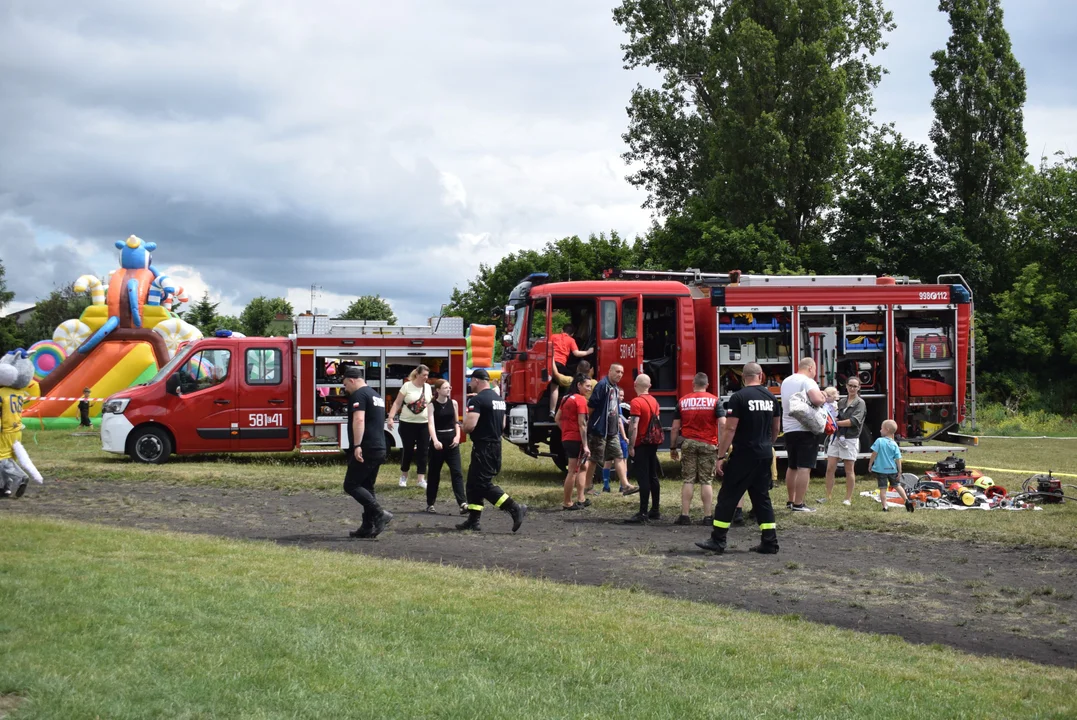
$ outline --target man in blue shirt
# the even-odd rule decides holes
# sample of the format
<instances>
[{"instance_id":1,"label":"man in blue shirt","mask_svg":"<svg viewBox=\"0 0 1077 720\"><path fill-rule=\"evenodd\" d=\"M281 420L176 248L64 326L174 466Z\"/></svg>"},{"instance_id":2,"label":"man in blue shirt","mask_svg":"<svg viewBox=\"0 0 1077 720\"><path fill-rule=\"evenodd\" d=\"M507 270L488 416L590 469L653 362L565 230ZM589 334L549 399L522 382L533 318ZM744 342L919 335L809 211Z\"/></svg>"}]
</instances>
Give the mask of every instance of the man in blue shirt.
<instances>
[{"instance_id":1,"label":"man in blue shirt","mask_svg":"<svg viewBox=\"0 0 1077 720\"><path fill-rule=\"evenodd\" d=\"M588 446L591 454L587 464L585 476L589 479L593 477L596 467L600 467L606 462L612 462L618 477L622 494L629 495L638 492L638 487L631 486L628 482L626 465L620 442L620 403L616 387L624 374L624 367L618 363L614 363L609 366L607 376L595 385L588 403L591 413L587 426L588 438Z\"/></svg>"}]
</instances>

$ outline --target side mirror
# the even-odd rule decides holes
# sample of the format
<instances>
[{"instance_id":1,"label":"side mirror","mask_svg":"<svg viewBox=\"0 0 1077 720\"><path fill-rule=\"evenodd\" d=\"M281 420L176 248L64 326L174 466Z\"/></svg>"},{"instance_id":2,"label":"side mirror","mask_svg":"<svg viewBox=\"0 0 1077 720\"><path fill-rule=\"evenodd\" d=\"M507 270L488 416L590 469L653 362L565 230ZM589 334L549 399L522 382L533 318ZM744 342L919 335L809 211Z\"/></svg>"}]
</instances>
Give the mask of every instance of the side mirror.
<instances>
[{"instance_id":1,"label":"side mirror","mask_svg":"<svg viewBox=\"0 0 1077 720\"><path fill-rule=\"evenodd\" d=\"M174 373L166 380L165 389L168 394L172 394L177 396L181 395L180 390L181 381L178 373Z\"/></svg>"}]
</instances>

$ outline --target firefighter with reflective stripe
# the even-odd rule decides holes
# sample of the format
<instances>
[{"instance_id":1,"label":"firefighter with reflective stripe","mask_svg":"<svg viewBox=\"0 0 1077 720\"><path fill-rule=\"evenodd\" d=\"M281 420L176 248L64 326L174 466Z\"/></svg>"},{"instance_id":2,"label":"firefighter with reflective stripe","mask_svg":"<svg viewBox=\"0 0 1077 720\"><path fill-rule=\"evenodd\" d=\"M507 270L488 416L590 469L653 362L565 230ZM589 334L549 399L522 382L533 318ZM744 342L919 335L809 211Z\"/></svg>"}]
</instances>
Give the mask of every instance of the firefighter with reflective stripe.
<instances>
[{"instance_id":1,"label":"firefighter with reflective stripe","mask_svg":"<svg viewBox=\"0 0 1077 720\"><path fill-rule=\"evenodd\" d=\"M468 400L463 432L468 434L472 442L472 451L466 486L468 519L455 527L459 530L479 531L484 500L509 513L513 519L512 532L519 531L527 511L527 506L518 503L493 482L501 468L501 442L506 420L506 403L489 385L489 375L486 370L480 368L473 370L470 379L471 388L474 395Z\"/></svg>"},{"instance_id":2,"label":"firefighter with reflective stripe","mask_svg":"<svg viewBox=\"0 0 1077 720\"><path fill-rule=\"evenodd\" d=\"M772 446L779 432L781 419L780 407L774 396L762 386L763 376L761 367L756 363L747 363L742 370L743 388L732 395L728 403L729 411L726 420L726 431L720 440L717 473L724 478L716 503L711 538L695 544L699 547L717 553L725 552L728 530L732 523L737 506L743 496L747 492L760 527L762 539L760 544L751 548L754 553L775 554L779 551L774 513L769 494L771 483ZM727 462L724 458L731 444L734 449Z\"/></svg>"}]
</instances>

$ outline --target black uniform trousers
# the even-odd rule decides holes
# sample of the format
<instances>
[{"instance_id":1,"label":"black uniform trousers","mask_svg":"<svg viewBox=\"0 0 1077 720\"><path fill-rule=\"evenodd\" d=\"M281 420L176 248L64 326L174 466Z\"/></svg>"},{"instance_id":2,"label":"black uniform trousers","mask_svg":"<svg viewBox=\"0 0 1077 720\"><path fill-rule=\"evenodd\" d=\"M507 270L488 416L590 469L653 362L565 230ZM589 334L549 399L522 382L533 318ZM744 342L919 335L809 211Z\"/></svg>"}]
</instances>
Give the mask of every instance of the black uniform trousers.
<instances>
[{"instance_id":1,"label":"black uniform trousers","mask_svg":"<svg viewBox=\"0 0 1077 720\"><path fill-rule=\"evenodd\" d=\"M428 506L435 504L438 493L443 465L448 465L453 491L457 505L466 504L467 498L461 464L460 446L450 447L455 430L450 433L446 433L447 439L439 438L443 445L442 450L437 450L431 442L426 495Z\"/></svg>"},{"instance_id":2,"label":"black uniform trousers","mask_svg":"<svg viewBox=\"0 0 1077 720\"><path fill-rule=\"evenodd\" d=\"M481 512L483 508L483 500L487 501L500 509L510 497L498 486L492 483L501 470L501 457L502 449L500 440L496 441L473 441L473 445L466 487L466 494L469 512Z\"/></svg>"},{"instance_id":3,"label":"black uniform trousers","mask_svg":"<svg viewBox=\"0 0 1077 720\"><path fill-rule=\"evenodd\" d=\"M712 534L715 540L724 544L727 532L732 523L737 506L746 491L751 501L756 518L762 533L763 544L777 544L775 516L769 493L771 482L771 458L760 459L745 455L738 455L735 451L725 466L722 483L717 497L713 521L714 530Z\"/></svg>"},{"instance_id":4,"label":"black uniform trousers","mask_svg":"<svg viewBox=\"0 0 1077 720\"><path fill-rule=\"evenodd\" d=\"M641 444L634 449L634 460L633 467L639 487L640 514L648 513L648 502L650 499L650 509L657 512L660 506L659 465L657 456L658 446L654 445Z\"/></svg>"},{"instance_id":5,"label":"black uniform trousers","mask_svg":"<svg viewBox=\"0 0 1077 720\"><path fill-rule=\"evenodd\" d=\"M360 462L355 459L354 454L350 455L346 474L343 486L344 491L351 496L363 506L362 525L372 527L374 519L380 515L382 510L375 496L374 487L378 472L386 457L385 450L372 450L368 452L364 450L364 462Z\"/></svg>"}]
</instances>

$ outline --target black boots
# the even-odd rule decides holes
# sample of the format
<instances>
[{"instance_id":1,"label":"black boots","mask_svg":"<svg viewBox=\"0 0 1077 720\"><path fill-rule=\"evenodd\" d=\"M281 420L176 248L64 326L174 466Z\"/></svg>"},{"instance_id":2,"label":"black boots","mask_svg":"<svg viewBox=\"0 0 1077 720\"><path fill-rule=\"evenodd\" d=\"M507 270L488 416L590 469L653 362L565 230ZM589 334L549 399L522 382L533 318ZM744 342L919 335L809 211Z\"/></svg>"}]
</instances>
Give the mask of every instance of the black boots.
<instances>
[{"instance_id":1,"label":"black boots","mask_svg":"<svg viewBox=\"0 0 1077 720\"><path fill-rule=\"evenodd\" d=\"M455 525L456 529L462 531L468 531L468 530L477 532L481 531L480 522L481 514L481 510L468 510L468 519L462 523Z\"/></svg>"},{"instance_id":2,"label":"black boots","mask_svg":"<svg viewBox=\"0 0 1077 720\"><path fill-rule=\"evenodd\" d=\"M697 547L718 554L722 554L726 550L727 544L727 530L716 528L712 532L711 537L705 541L696 543Z\"/></svg>"},{"instance_id":3,"label":"black boots","mask_svg":"<svg viewBox=\"0 0 1077 720\"><path fill-rule=\"evenodd\" d=\"M762 531L761 544L751 547L749 551L763 554L776 554L780 551L777 539L776 531L771 529Z\"/></svg>"},{"instance_id":4,"label":"black boots","mask_svg":"<svg viewBox=\"0 0 1077 720\"><path fill-rule=\"evenodd\" d=\"M524 519L527 513L527 506L519 503L511 498L504 504L504 509L510 514L513 520L512 532L517 532L522 525Z\"/></svg>"}]
</instances>

